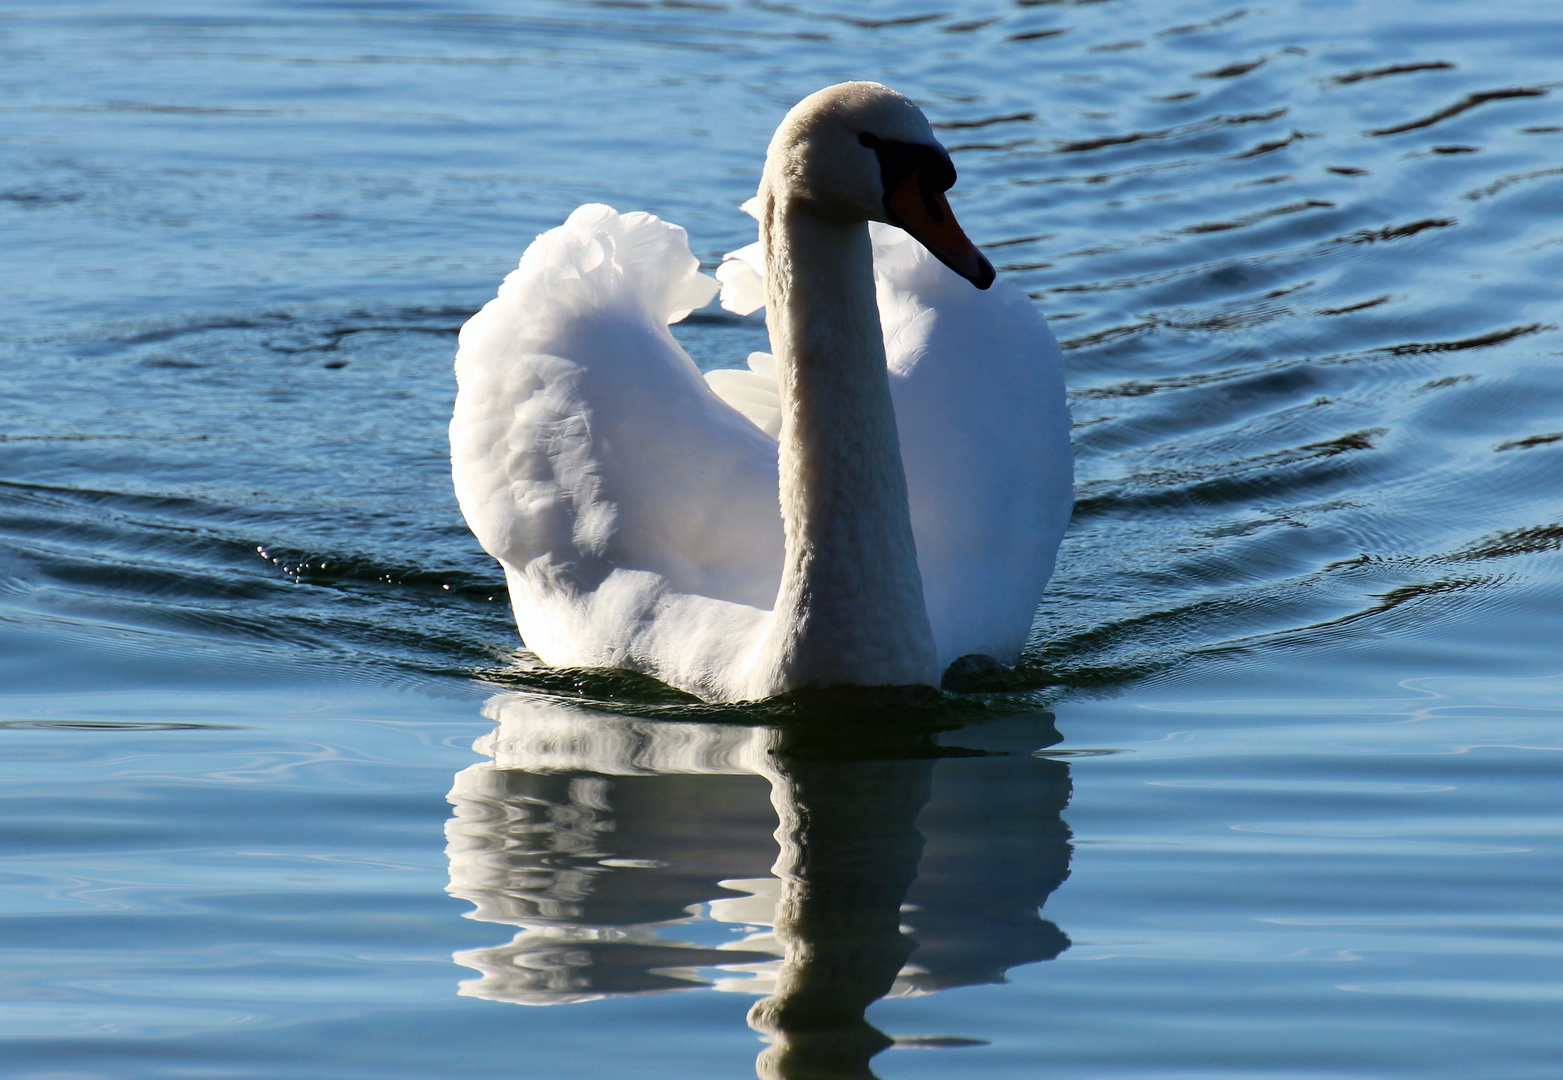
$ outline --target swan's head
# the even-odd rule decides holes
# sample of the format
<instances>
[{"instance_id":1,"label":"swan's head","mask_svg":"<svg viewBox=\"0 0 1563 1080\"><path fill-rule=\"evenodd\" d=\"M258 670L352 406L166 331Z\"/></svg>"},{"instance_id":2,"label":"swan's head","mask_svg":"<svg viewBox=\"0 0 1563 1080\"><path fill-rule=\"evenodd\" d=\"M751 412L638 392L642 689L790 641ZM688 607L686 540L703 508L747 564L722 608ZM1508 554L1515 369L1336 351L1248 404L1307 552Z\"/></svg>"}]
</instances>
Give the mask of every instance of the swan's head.
<instances>
[{"instance_id":1,"label":"swan's head","mask_svg":"<svg viewBox=\"0 0 1563 1080\"><path fill-rule=\"evenodd\" d=\"M773 195L801 201L822 217L840 221L881 221L906 230L944 263L983 290L994 281L994 268L962 231L943 194L956 182L956 170L922 111L906 97L876 82L848 82L825 88L802 100L790 111L774 135L768 150L765 177Z\"/></svg>"}]
</instances>

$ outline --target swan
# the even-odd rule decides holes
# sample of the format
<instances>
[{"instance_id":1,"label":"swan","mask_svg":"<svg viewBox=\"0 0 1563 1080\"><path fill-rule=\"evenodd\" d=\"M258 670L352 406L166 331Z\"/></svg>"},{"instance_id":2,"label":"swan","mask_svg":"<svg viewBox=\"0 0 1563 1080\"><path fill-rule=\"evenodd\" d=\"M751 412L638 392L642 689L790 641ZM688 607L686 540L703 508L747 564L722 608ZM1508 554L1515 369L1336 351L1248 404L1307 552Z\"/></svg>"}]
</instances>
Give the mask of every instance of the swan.
<instances>
[{"instance_id":1,"label":"swan","mask_svg":"<svg viewBox=\"0 0 1563 1080\"><path fill-rule=\"evenodd\" d=\"M923 113L906 97L878 83L852 82L821 89L791 109L770 142L757 196L746 206L759 221L759 242L726 257L716 280L701 273L682 229L650 215L586 204L532 243L492 299L460 331L450 437L454 488L465 520L484 549L503 566L521 639L546 665L618 668L641 671L708 701L754 700L808 687L938 685L951 662L974 654L1013 664L1026 640L1071 509L1073 474L1059 347L1027 295L1004 283L957 223L945 197L956 171ZM701 373L667 329L722 290L724 306L744 313L764 304L772 354L751 354L748 371Z\"/></svg>"}]
</instances>

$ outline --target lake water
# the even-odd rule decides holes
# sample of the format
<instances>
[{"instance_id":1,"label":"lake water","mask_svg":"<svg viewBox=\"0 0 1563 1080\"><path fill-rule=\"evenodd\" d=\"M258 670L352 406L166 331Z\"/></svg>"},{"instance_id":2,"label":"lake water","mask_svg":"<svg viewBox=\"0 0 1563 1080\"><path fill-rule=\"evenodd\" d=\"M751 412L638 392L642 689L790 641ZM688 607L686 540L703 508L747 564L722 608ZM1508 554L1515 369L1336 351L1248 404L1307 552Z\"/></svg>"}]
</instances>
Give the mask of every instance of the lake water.
<instances>
[{"instance_id":1,"label":"lake water","mask_svg":"<svg viewBox=\"0 0 1563 1080\"><path fill-rule=\"evenodd\" d=\"M0 1072L15 1078L863 1077L1262 1078L1555 1078L1563 1069L1563 331L1563 15L1553 1L886 0L875 4L11 0L0 16ZM1010 680L934 701L836 695L783 708L706 708L628 676L541 670L518 643L499 574L459 520L445 459L455 334L535 235L587 200L680 222L708 267L754 234L735 206L753 192L770 129L803 94L845 77L885 80L923 104L961 170L955 209L1007 278L1029 290L1063 342L1075 419L1079 504L1022 668ZM765 339L762 324L709 310L675 330L702 365L735 366Z\"/></svg>"}]
</instances>

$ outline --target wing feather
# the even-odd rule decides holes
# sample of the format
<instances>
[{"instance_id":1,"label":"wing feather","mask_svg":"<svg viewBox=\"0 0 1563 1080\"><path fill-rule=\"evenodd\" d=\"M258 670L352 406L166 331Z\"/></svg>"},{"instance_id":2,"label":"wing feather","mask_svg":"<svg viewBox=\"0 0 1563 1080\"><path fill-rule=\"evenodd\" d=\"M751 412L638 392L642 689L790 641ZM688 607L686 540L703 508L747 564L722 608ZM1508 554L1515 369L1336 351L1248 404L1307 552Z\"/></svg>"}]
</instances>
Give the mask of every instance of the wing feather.
<instances>
[{"instance_id":1,"label":"wing feather","mask_svg":"<svg viewBox=\"0 0 1563 1080\"><path fill-rule=\"evenodd\" d=\"M782 559L782 531L777 501L776 444L713 393L666 326L709 300L717 288L689 252L684 231L643 213L619 215L607 207L586 206L533 243L490 303L463 327L456 365L458 396L451 427L453 479L462 512L482 546L505 566L523 639L547 662L564 665L608 663L645 670L677 685L698 688L729 656L744 627L757 624L774 602Z\"/></svg>"}]
</instances>

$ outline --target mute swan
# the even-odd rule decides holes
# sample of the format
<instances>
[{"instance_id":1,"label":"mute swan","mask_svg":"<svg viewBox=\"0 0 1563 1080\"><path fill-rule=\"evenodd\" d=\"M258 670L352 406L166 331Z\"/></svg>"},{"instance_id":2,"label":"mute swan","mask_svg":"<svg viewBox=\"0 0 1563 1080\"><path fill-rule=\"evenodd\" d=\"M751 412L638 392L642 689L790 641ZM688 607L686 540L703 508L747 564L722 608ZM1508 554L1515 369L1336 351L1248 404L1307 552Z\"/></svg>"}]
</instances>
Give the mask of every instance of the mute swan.
<instances>
[{"instance_id":1,"label":"mute swan","mask_svg":"<svg viewBox=\"0 0 1563 1080\"><path fill-rule=\"evenodd\" d=\"M458 394L450 430L454 486L463 515L482 546L503 565L524 644L551 666L633 668L711 701L753 700L801 688L837 685L937 685L950 662L974 653L1013 663L1025 641L1070 511L1073 471L1058 345L1026 295L1003 283L958 225L944 196L956 172L921 110L889 87L862 82L838 84L807 97L789 112L770 143L754 209L761 239L723 264L727 306L752 311L763 298L774 357L754 353L750 373L700 373L666 328L711 299L718 284L699 272L683 230L649 215L588 204L532 243L493 299L462 328L456 363Z\"/></svg>"}]
</instances>

